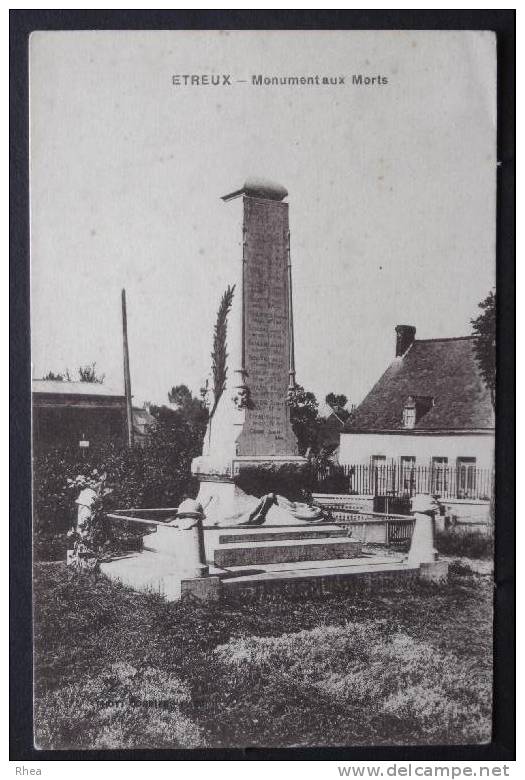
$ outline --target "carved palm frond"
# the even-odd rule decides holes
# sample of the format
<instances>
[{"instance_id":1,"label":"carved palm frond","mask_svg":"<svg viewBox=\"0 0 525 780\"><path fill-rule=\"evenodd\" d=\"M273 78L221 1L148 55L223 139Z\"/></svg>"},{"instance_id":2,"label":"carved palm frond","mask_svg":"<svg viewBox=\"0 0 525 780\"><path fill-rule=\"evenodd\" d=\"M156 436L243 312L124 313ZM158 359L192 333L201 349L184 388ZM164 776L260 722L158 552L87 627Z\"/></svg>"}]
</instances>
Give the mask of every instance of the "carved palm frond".
<instances>
[{"instance_id":1,"label":"carved palm frond","mask_svg":"<svg viewBox=\"0 0 525 780\"><path fill-rule=\"evenodd\" d=\"M226 350L227 336L227 320L232 304L235 286L228 286L222 297L218 310L216 322L214 329L213 348L211 355L212 361L213 391L214 402L210 414L211 419L217 407L220 398L225 388L227 376L227 359L228 355Z\"/></svg>"}]
</instances>

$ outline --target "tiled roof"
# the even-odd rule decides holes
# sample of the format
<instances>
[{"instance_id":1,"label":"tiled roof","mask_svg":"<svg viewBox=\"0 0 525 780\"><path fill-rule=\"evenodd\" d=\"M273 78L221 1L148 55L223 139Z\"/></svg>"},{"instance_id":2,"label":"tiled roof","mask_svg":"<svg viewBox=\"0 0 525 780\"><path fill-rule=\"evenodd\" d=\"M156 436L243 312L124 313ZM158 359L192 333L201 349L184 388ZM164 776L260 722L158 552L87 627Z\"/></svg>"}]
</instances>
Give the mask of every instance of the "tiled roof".
<instances>
[{"instance_id":1,"label":"tiled roof","mask_svg":"<svg viewBox=\"0 0 525 780\"><path fill-rule=\"evenodd\" d=\"M426 396L433 398L433 406L417 421L413 430L474 430L494 428L494 416L490 394L480 374L474 355L474 336L448 339L415 340L404 356L394 360L345 425L345 432L359 431L406 430L403 426L403 409L408 397Z\"/></svg>"},{"instance_id":2,"label":"tiled roof","mask_svg":"<svg viewBox=\"0 0 525 780\"><path fill-rule=\"evenodd\" d=\"M124 390L112 387L104 383L98 383L74 381L60 381L52 380L32 379L32 393L60 395L104 396L119 397L124 397Z\"/></svg>"}]
</instances>

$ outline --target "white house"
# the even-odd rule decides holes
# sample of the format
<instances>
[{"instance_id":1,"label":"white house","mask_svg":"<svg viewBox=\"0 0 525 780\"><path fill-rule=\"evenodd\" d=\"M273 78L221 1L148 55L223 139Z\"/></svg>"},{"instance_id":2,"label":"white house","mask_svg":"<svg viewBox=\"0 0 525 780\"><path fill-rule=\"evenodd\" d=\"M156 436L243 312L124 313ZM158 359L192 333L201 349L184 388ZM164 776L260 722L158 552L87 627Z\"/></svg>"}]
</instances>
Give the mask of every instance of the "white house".
<instances>
[{"instance_id":1,"label":"white house","mask_svg":"<svg viewBox=\"0 0 525 780\"><path fill-rule=\"evenodd\" d=\"M494 414L489 392L480 374L474 352L474 337L415 340L414 326L398 325L396 329L396 350L394 360L345 424L340 440L339 461L342 465L360 467L378 467L375 473L388 471L389 484L383 485L383 492L400 494L422 489L413 480L424 479L428 492L442 493L453 498L486 498L490 491L494 446Z\"/></svg>"}]
</instances>

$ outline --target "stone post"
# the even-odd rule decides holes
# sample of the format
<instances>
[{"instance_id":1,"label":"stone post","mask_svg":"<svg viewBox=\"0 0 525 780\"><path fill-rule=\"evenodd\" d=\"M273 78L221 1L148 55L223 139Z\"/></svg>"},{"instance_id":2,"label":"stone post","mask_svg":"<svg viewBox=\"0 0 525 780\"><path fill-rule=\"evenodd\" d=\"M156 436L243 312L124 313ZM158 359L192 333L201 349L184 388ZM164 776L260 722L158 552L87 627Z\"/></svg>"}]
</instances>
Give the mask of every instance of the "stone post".
<instances>
[{"instance_id":1,"label":"stone post","mask_svg":"<svg viewBox=\"0 0 525 780\"><path fill-rule=\"evenodd\" d=\"M432 496L423 494L418 494L412 500L412 512L415 517L415 523L408 558L408 563L412 566L418 566L422 563L430 563L436 560L437 554L434 548L434 517L435 513L438 509L438 504Z\"/></svg>"},{"instance_id":2,"label":"stone post","mask_svg":"<svg viewBox=\"0 0 525 780\"><path fill-rule=\"evenodd\" d=\"M201 504L191 499L186 499L180 504L177 514L177 523L180 533L179 543L180 547L180 558L185 576L189 578L199 578L207 576L209 572L209 568L205 561L204 544L202 521L204 516Z\"/></svg>"},{"instance_id":3,"label":"stone post","mask_svg":"<svg viewBox=\"0 0 525 780\"><path fill-rule=\"evenodd\" d=\"M435 523L435 515L439 508L438 502L431 495L419 494L413 497L411 509L415 519L415 523L408 558L408 566L420 567L420 577L435 582L446 580L448 573L448 564L442 561L438 562L438 555L434 545Z\"/></svg>"}]
</instances>

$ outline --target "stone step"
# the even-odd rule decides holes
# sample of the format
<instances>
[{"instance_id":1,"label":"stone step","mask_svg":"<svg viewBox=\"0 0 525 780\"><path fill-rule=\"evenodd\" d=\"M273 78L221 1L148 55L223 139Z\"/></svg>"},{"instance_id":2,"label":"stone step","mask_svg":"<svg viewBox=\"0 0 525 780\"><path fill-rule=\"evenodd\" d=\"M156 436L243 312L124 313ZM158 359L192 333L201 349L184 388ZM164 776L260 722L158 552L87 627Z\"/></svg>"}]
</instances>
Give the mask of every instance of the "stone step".
<instances>
[{"instance_id":1,"label":"stone step","mask_svg":"<svg viewBox=\"0 0 525 780\"><path fill-rule=\"evenodd\" d=\"M249 528L245 528L237 530L233 533L221 534L218 540L220 544L232 544L244 542L274 541L329 538L346 536L343 530L339 526L330 525L326 527L318 526L311 528L294 528L278 527L270 529L263 526L259 529Z\"/></svg>"},{"instance_id":2,"label":"stone step","mask_svg":"<svg viewBox=\"0 0 525 780\"><path fill-rule=\"evenodd\" d=\"M404 562L404 558L398 556L388 555L381 556L363 552L360 556L350 559L329 559L313 561L306 561L274 563L259 565L231 566L226 569L213 568L213 573L223 576L229 579L268 573L293 572L314 572L321 569L339 569L346 568L354 570L364 566L369 567L389 565L394 564L398 565Z\"/></svg>"},{"instance_id":3,"label":"stone step","mask_svg":"<svg viewBox=\"0 0 525 780\"><path fill-rule=\"evenodd\" d=\"M383 569L387 570L407 567L407 561L402 557L363 555L350 559L332 559L312 561L302 561L272 564L230 567L226 570L217 569L213 572L225 577L224 581L263 580L267 578L274 579L274 575L285 578L299 576L320 576L325 573L358 573L364 571L370 572Z\"/></svg>"},{"instance_id":4,"label":"stone step","mask_svg":"<svg viewBox=\"0 0 525 780\"><path fill-rule=\"evenodd\" d=\"M229 576L221 579L223 593L227 596L237 598L259 597L267 593L282 593L288 595L305 595L334 593L355 588L377 588L400 582L409 582L419 576L419 568L410 566L401 560L378 558L357 558L353 560L340 560L305 562L276 566L266 566L263 572L254 568L253 573L244 569L235 577L235 570L230 570Z\"/></svg>"},{"instance_id":5,"label":"stone step","mask_svg":"<svg viewBox=\"0 0 525 780\"><path fill-rule=\"evenodd\" d=\"M361 554L362 543L358 541L353 541L344 536L331 538L286 540L280 542L272 541L245 542L241 544L224 544L216 548L214 552L214 565L224 568L239 566L306 561L315 561L333 559L349 559L357 557Z\"/></svg>"}]
</instances>

